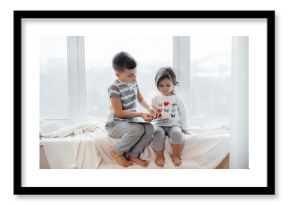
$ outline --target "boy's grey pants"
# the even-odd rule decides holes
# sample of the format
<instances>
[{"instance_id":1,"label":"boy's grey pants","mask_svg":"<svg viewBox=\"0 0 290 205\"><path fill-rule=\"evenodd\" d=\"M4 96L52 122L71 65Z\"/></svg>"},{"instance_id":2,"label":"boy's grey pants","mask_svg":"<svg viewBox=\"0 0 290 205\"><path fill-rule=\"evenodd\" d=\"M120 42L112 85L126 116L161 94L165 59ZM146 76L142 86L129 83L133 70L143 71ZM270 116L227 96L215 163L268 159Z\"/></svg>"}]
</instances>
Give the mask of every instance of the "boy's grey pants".
<instances>
[{"instance_id":1,"label":"boy's grey pants","mask_svg":"<svg viewBox=\"0 0 290 205\"><path fill-rule=\"evenodd\" d=\"M105 127L110 137L120 139L117 143L117 144L114 150L120 155L124 155L124 154L128 157L138 157L143 151L150 143L152 140L152 138L154 131L153 125L149 123L131 123L124 121L117 121L108 124L107 123Z\"/></svg>"}]
</instances>

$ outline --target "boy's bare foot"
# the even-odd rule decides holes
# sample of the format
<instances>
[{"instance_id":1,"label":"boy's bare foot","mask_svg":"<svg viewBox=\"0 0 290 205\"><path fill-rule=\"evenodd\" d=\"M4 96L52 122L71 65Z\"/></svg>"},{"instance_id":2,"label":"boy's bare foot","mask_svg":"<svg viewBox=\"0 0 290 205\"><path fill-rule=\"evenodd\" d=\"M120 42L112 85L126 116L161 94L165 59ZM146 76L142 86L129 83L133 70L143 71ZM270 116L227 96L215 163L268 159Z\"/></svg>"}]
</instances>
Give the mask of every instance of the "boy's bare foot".
<instances>
[{"instance_id":1,"label":"boy's bare foot","mask_svg":"<svg viewBox=\"0 0 290 205\"><path fill-rule=\"evenodd\" d=\"M165 161L164 157L157 157L155 161L155 164L160 167L164 167L164 161Z\"/></svg>"},{"instance_id":2,"label":"boy's bare foot","mask_svg":"<svg viewBox=\"0 0 290 205\"><path fill-rule=\"evenodd\" d=\"M180 156L174 156L173 155L172 160L175 166L180 166L182 162Z\"/></svg>"},{"instance_id":3,"label":"boy's bare foot","mask_svg":"<svg viewBox=\"0 0 290 205\"><path fill-rule=\"evenodd\" d=\"M133 164L133 163L129 161L123 156L118 154L114 151L111 151L111 154L113 158L117 163L118 164L123 167L125 167L132 166Z\"/></svg>"},{"instance_id":4,"label":"boy's bare foot","mask_svg":"<svg viewBox=\"0 0 290 205\"><path fill-rule=\"evenodd\" d=\"M145 160L140 159L139 157L129 157L129 160L143 167L147 167L149 164L149 162Z\"/></svg>"}]
</instances>

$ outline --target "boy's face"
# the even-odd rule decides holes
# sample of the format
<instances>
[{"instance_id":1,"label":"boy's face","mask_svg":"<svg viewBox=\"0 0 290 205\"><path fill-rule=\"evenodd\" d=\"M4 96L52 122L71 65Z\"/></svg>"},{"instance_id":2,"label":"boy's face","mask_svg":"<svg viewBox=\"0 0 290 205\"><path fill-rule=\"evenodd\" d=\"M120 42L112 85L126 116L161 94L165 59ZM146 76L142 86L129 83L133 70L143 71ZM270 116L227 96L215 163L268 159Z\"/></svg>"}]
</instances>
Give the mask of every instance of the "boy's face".
<instances>
[{"instance_id":1,"label":"boy's face","mask_svg":"<svg viewBox=\"0 0 290 205\"><path fill-rule=\"evenodd\" d=\"M136 79L136 68L134 69L129 69L125 68L125 70L121 72L120 71L116 71L116 74L117 78L123 82L129 83L133 83Z\"/></svg>"}]
</instances>

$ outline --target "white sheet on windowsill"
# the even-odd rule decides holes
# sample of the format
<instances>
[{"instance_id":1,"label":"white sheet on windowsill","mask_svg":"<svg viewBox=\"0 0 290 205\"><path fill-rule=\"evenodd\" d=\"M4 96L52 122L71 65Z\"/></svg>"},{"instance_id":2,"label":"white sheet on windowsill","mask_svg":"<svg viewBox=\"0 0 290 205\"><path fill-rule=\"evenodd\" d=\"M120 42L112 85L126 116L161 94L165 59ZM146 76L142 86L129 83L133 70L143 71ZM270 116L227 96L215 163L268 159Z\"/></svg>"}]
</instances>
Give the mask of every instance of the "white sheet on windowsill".
<instances>
[{"instance_id":1,"label":"white sheet on windowsill","mask_svg":"<svg viewBox=\"0 0 290 205\"><path fill-rule=\"evenodd\" d=\"M61 138L69 136L76 136L83 133L84 132L93 132L97 129L101 127L96 121L88 121L80 123L73 124L71 125L67 125L59 123L51 123L43 121L41 121L40 126L40 136L43 138Z\"/></svg>"},{"instance_id":2,"label":"white sheet on windowsill","mask_svg":"<svg viewBox=\"0 0 290 205\"><path fill-rule=\"evenodd\" d=\"M63 136L61 137L41 137L41 143L44 147L47 158L51 168L58 169L82 168L83 169L106 168L122 168L113 161L110 152L117 141L118 140L108 137L104 129L91 121L86 123L82 123L83 127L94 127L94 131L85 130L80 128L80 124L76 125L63 127L61 132L56 136ZM165 145L165 164L164 168L192 168L208 169L215 168L224 158L229 152L229 126L223 122L218 124L212 124L201 127L191 127L191 135L185 135L185 143L182 154L182 165L179 167L174 166L170 157L171 151L169 140L167 138ZM151 161L147 168L160 168L154 164L155 154L151 146L148 146L141 155L141 158ZM141 166L135 165L128 168L141 168ZM72 134L66 137L62 133L70 133Z\"/></svg>"}]
</instances>

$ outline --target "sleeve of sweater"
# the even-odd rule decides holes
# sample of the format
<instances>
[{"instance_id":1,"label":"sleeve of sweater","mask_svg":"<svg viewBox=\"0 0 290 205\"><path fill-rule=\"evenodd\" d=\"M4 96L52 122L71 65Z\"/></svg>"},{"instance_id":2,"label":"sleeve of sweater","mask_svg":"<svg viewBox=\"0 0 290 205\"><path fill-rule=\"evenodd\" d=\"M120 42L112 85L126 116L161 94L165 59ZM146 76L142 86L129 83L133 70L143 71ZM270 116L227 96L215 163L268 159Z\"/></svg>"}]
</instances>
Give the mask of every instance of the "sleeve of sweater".
<instances>
[{"instance_id":1,"label":"sleeve of sweater","mask_svg":"<svg viewBox=\"0 0 290 205\"><path fill-rule=\"evenodd\" d=\"M177 99L178 103L178 107L180 118L181 123L182 127L182 129L186 129L188 128L187 121L187 116L185 108L183 101L179 96Z\"/></svg>"}]
</instances>

